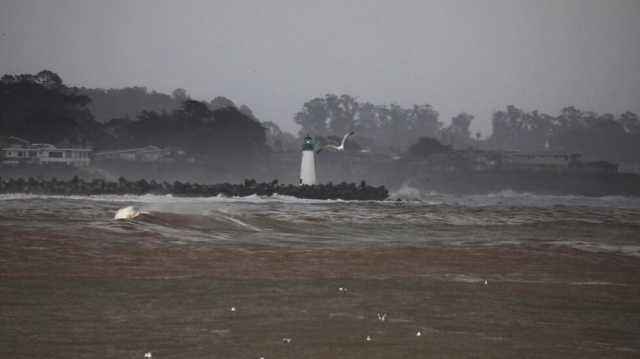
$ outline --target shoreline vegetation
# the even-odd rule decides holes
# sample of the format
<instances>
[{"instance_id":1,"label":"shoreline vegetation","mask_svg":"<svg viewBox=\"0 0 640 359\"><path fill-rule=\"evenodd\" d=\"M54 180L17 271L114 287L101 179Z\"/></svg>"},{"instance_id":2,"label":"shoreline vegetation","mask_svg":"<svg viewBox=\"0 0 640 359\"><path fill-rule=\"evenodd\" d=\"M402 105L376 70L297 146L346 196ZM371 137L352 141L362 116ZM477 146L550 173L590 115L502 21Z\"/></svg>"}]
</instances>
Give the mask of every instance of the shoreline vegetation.
<instances>
[{"instance_id":1,"label":"shoreline vegetation","mask_svg":"<svg viewBox=\"0 0 640 359\"><path fill-rule=\"evenodd\" d=\"M65 84L60 76L47 69L35 74L8 74L0 77L0 146L4 136L23 139L34 144L47 144L91 148L96 152L113 151L151 146L179 151L186 160L214 163L231 173L241 173L245 168L261 164L268 153L283 153L299 151L303 136L312 135L320 144L339 143L342 135L351 131L357 133L345 145L345 152L402 157L423 138L433 139L453 150L472 150L514 152L533 154L543 152L569 155L580 154L585 161L605 161L636 169L640 163L640 117L631 111L616 115L583 110L570 106L553 115L534 110L529 112L512 105L494 112L490 119L491 130L486 133L471 133L475 116L463 112L445 122L435 108L428 103L404 107L394 103L381 105L360 101L355 96L330 94L313 98L303 104L292 120L300 127L297 134L284 131L276 123L262 119L246 105L237 105L228 98L218 96L209 101L192 99L184 89L176 89L171 95L152 92L143 87L104 90L73 87ZM426 158L432 154L424 151Z\"/></svg>"},{"instance_id":2,"label":"shoreline vegetation","mask_svg":"<svg viewBox=\"0 0 640 359\"><path fill-rule=\"evenodd\" d=\"M307 199L377 200L384 200L388 198L388 190L383 186L376 187L368 185L363 180L359 184L343 182L338 184L329 183L310 186L306 185L301 186L280 184L277 180L259 183L252 179L247 179L241 184L222 183L214 184L204 184L176 181L171 183L166 181L160 182L143 180L129 181L123 177L119 178L117 182L98 179L86 181L76 176L67 181L58 179L14 178L4 179L0 177L0 194L21 193L55 195L142 195L146 194L169 195L184 197L212 197L220 195L228 197L243 197L253 195L263 196L284 195Z\"/></svg>"},{"instance_id":3,"label":"shoreline vegetation","mask_svg":"<svg viewBox=\"0 0 640 359\"><path fill-rule=\"evenodd\" d=\"M598 196L611 195L640 195L640 118L636 113L604 114L566 107L556 116L510 106L492 114L490 134L471 133L472 114L460 113L445 124L433 106L420 103L407 108L396 104L376 105L349 95L328 94L306 101L292 119L300 128L297 134L288 133L272 122L262 120L246 105L237 105L228 98L218 96L209 101L192 99L184 89L176 89L171 95L149 92L143 87L105 90L70 87L55 73L44 70L36 74L3 75L0 79L0 177L6 179L4 185L51 193L90 193L94 191L112 191L107 193L174 192L178 195L238 195L258 193L268 195L275 192L306 198L380 198L387 192L357 186L361 179L395 190L405 185L427 192L473 194L493 193L504 190L532 193ZM341 135L350 131L356 132L345 144L344 151L323 151L316 163L319 181L330 184L308 188L289 185L298 182L301 138L309 134L321 146L340 143ZM251 185L241 184L244 178L253 178L263 183ZM81 178L77 184L59 185L75 176ZM47 184L38 185L40 178L49 178ZM119 177L128 178L122 187L118 181ZM277 179L287 184L273 184L270 179ZM36 185L16 185L31 182Z\"/></svg>"}]
</instances>

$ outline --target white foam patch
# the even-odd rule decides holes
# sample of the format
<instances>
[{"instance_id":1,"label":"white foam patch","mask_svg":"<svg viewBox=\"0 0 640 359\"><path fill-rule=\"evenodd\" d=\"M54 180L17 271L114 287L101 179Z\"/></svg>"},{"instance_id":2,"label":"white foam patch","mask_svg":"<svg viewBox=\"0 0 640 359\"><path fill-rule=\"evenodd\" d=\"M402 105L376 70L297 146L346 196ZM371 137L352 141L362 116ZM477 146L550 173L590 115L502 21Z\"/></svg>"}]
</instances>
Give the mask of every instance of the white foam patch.
<instances>
[{"instance_id":1,"label":"white foam patch","mask_svg":"<svg viewBox=\"0 0 640 359\"><path fill-rule=\"evenodd\" d=\"M139 209L138 207L132 206L128 206L122 208L117 211L114 217L115 220L128 220L133 219L139 216L144 213L144 212Z\"/></svg>"},{"instance_id":2,"label":"white foam patch","mask_svg":"<svg viewBox=\"0 0 640 359\"><path fill-rule=\"evenodd\" d=\"M225 219L240 226L248 229L253 231L260 232L261 230L260 228L253 226L240 220L239 219L227 216L223 216Z\"/></svg>"},{"instance_id":3,"label":"white foam patch","mask_svg":"<svg viewBox=\"0 0 640 359\"><path fill-rule=\"evenodd\" d=\"M423 201L423 193L419 189L412 187L405 183L398 189L394 191L389 195L389 199L395 201L399 200L410 201Z\"/></svg>"},{"instance_id":4,"label":"white foam patch","mask_svg":"<svg viewBox=\"0 0 640 359\"><path fill-rule=\"evenodd\" d=\"M448 279L455 282L468 283L479 283L484 282L485 278L482 278L471 275L465 274L451 274L444 276Z\"/></svg>"}]
</instances>

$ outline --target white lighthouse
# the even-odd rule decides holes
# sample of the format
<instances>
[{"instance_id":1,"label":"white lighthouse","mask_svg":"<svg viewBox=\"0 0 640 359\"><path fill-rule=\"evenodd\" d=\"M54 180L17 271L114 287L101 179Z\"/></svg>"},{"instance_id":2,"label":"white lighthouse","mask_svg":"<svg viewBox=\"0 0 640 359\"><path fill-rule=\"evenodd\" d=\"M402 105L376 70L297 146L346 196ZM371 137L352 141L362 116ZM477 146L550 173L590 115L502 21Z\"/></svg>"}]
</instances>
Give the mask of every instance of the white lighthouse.
<instances>
[{"instance_id":1,"label":"white lighthouse","mask_svg":"<svg viewBox=\"0 0 640 359\"><path fill-rule=\"evenodd\" d=\"M313 141L310 136L305 136L302 148L302 155L300 176L299 183L302 185L315 185L316 183L315 160L314 156L315 152Z\"/></svg>"}]
</instances>

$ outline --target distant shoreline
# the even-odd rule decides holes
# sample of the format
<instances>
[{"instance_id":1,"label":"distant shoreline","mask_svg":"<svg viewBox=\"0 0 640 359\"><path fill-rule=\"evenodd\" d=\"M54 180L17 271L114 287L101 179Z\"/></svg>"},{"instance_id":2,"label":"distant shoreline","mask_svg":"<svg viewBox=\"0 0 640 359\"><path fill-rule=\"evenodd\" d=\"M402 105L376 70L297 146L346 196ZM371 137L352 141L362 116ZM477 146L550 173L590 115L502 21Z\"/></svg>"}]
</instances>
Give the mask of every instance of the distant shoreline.
<instances>
[{"instance_id":1,"label":"distant shoreline","mask_svg":"<svg viewBox=\"0 0 640 359\"><path fill-rule=\"evenodd\" d=\"M326 183L319 193L303 192L295 182L298 176L296 169L283 166L274 166L267 174L257 171L240 174L225 174L214 167L168 164L141 164L118 168L104 167L74 167L65 165L49 166L40 165L20 166L0 166L0 179L6 183L9 179L27 181L31 178L38 182L55 180L59 182L72 181L74 177L86 184L97 183L117 183L119 177L126 178L128 194L143 194L139 188L134 188L131 183L148 183L150 193L167 194L175 192L171 187L176 183L192 186L184 193L173 193L179 196L242 195L258 194L267 196L276 193L304 198L335 199L345 195L350 199L370 199L373 190L354 192L353 187L357 187L363 178L370 184L383 185L387 194L376 194L372 199L385 199L389 192L408 186L426 193L431 192L453 194L487 194L510 190L516 192L556 195L611 196L640 196L640 175L632 173L602 173L582 171L469 170L445 170L406 166L377 166L365 172L359 171L352 173L321 167L319 182ZM92 194L95 189L93 185L83 185L80 189L68 185L54 191L49 187L36 186L30 189L20 187L18 192L48 194ZM261 192L257 193L252 189L236 183L242 183L245 178L255 178ZM104 185L110 192L93 194L120 194L125 189L109 185ZM352 193L334 193L339 186L347 186ZM0 193L7 193L6 185L0 185Z\"/></svg>"}]
</instances>

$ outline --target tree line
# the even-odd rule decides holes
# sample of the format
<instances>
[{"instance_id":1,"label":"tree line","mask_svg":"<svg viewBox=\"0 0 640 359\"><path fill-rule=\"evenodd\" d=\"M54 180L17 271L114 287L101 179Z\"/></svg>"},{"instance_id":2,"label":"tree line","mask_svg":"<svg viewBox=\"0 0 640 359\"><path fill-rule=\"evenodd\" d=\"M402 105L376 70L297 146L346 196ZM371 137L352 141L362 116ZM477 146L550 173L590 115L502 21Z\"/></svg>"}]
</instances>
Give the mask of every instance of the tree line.
<instances>
[{"instance_id":1,"label":"tree line","mask_svg":"<svg viewBox=\"0 0 640 359\"><path fill-rule=\"evenodd\" d=\"M89 97L80 93L78 89L65 86L58 75L50 71L45 70L37 74L5 75L0 80L0 134L6 136L16 136L40 143L65 143L85 145L98 144L108 141L99 123L94 120L88 106L91 101Z\"/></svg>"},{"instance_id":2,"label":"tree line","mask_svg":"<svg viewBox=\"0 0 640 359\"><path fill-rule=\"evenodd\" d=\"M343 134L353 130L357 133L349 147L389 154L402 154L422 138L432 138L451 148L470 148L516 150L524 152L546 151L580 153L591 158L627 163L640 163L640 121L636 113L626 112L618 116L585 111L572 107L564 108L557 116L534 111L528 112L513 106L495 112L492 117L492 134L483 140L479 133L473 134L469 128L475 116L463 112L455 116L446 125L431 104L420 104L404 107L394 103L381 105L361 101L348 94L329 94L308 100L292 118L300 127L297 136L283 131L275 122L261 122L248 106L235 104L227 98L220 96L208 101L192 100L185 89L175 89L171 95L150 91L143 87L106 90L68 87L57 74L46 70L36 74L6 75L0 79L0 136L19 136L34 142L88 145L98 150L154 145L162 147L179 147L192 154L235 163L258 157L270 150L277 152L299 151L300 138L309 134L323 141L338 142Z\"/></svg>"},{"instance_id":3,"label":"tree line","mask_svg":"<svg viewBox=\"0 0 640 359\"><path fill-rule=\"evenodd\" d=\"M475 116L463 112L453 117L447 126L440 121L438 112L429 104L414 105L410 107L403 107L397 104L377 105L366 102L358 102L356 98L346 94L340 95L328 94L323 97L316 97L304 103L301 110L295 114L294 120L300 127L299 136L310 134L323 137L340 135L354 129L358 135L355 139L361 146L388 153L403 153L413 144L417 144L421 138L430 138L452 148L473 148L530 152L547 151L569 153L579 153L593 159L601 159L617 162L640 163L640 121L637 114L628 111L618 116L579 110L574 107L566 107L556 116L535 111L527 112L514 106L495 112L492 117L492 133L487 139L480 139L480 133L471 134L470 125Z\"/></svg>"},{"instance_id":4,"label":"tree line","mask_svg":"<svg viewBox=\"0 0 640 359\"><path fill-rule=\"evenodd\" d=\"M0 80L0 136L14 136L23 138L35 143L49 143L61 145L81 145L90 146L97 150L128 148L152 145L163 147L178 147L197 157L205 158L209 162L224 162L228 167L245 166L267 152L265 129L246 106L239 109L228 99L218 97L209 102L191 100L186 96L173 110L141 110L133 120L128 116L113 118L105 123L97 121L90 110L91 98L80 89L66 86L57 74L45 70L37 74L5 75ZM125 89L115 98L130 91ZM177 101L175 91L173 99Z\"/></svg>"},{"instance_id":5,"label":"tree line","mask_svg":"<svg viewBox=\"0 0 640 359\"><path fill-rule=\"evenodd\" d=\"M498 111L493 114L492 120L493 134L487 139L486 144L489 148L519 150L525 152L532 152L548 150L556 152L579 153L591 158L604 159L616 162L636 163L640 162L640 121L637 114L630 112L626 112L616 117L612 114L599 114L594 112L582 111L574 107L567 107L561 110L557 117L536 111L527 112L514 106L509 106L503 111Z\"/></svg>"},{"instance_id":6,"label":"tree line","mask_svg":"<svg viewBox=\"0 0 640 359\"><path fill-rule=\"evenodd\" d=\"M404 153L410 145L417 142L419 138L424 137L435 138L449 145L456 147L465 147L472 143L470 124L474 117L466 113L461 113L454 117L449 125L445 126L439 119L439 113L429 104L417 104L407 108L394 103L387 105L377 105L367 102L358 102L356 98L346 94L340 95L328 94L323 97L316 97L304 103L301 110L295 114L294 121L301 127L298 135L303 136L310 134L323 137L332 136L341 136L345 133L352 130L357 134L356 141L363 147L380 152L395 153Z\"/></svg>"},{"instance_id":7,"label":"tree line","mask_svg":"<svg viewBox=\"0 0 640 359\"><path fill-rule=\"evenodd\" d=\"M184 102L192 99L185 89L181 88L177 88L172 91L171 95L154 91L149 91L146 87L140 86L135 86L116 89L86 88L78 88L78 93L87 96L91 100L87 106L90 111L98 122L104 123L116 118L120 118L135 119L142 111L166 112L170 112L180 108ZM238 106L228 98L222 96L218 96L207 102L208 107L212 110L230 107L235 107L241 112L250 117L256 119L252 111L248 106L243 104Z\"/></svg>"},{"instance_id":8,"label":"tree line","mask_svg":"<svg viewBox=\"0 0 640 359\"><path fill-rule=\"evenodd\" d=\"M103 123L107 122L115 118L135 118L141 111L154 111L158 112L167 111L172 111L179 108L182 102L189 98L184 89L177 89L170 95L154 91L150 91L145 87L135 86L118 89L82 88L77 89L79 93L88 97L92 100L87 107L94 117L96 121Z\"/></svg>"}]
</instances>

